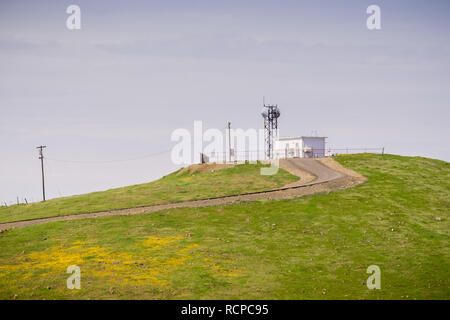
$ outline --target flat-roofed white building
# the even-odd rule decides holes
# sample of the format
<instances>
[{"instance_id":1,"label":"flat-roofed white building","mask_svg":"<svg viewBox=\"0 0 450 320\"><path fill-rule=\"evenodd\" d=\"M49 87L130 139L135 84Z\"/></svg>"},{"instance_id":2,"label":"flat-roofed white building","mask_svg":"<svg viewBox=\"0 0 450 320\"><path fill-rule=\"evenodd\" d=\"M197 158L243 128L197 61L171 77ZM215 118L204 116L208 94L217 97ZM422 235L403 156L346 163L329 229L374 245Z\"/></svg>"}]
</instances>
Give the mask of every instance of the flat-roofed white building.
<instances>
[{"instance_id":1,"label":"flat-roofed white building","mask_svg":"<svg viewBox=\"0 0 450 320\"><path fill-rule=\"evenodd\" d=\"M279 138L274 141L274 152L275 158L292 158L296 157L305 158L316 158L325 157L325 139L328 137L304 136L297 137L289 137Z\"/></svg>"}]
</instances>

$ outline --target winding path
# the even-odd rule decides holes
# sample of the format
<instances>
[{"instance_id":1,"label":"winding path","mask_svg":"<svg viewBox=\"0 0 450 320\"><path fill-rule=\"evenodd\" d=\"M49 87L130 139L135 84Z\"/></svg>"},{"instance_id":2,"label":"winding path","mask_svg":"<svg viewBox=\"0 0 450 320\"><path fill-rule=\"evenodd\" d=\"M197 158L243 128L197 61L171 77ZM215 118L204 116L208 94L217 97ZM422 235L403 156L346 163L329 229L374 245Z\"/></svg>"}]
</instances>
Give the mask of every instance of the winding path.
<instances>
[{"instance_id":1,"label":"winding path","mask_svg":"<svg viewBox=\"0 0 450 320\"><path fill-rule=\"evenodd\" d=\"M186 207L202 207L222 205L245 201L253 201L261 199L290 199L305 195L322 192L330 192L334 190L352 187L365 181L367 179L357 173L341 166L331 158L317 159L298 159L292 159L280 160L280 167L299 177L300 179L283 187L271 190L202 199L163 204L96 212L33 219L4 223L0 223L0 230L5 230L41 224L50 222L63 221L110 216L144 214L167 209Z\"/></svg>"}]
</instances>

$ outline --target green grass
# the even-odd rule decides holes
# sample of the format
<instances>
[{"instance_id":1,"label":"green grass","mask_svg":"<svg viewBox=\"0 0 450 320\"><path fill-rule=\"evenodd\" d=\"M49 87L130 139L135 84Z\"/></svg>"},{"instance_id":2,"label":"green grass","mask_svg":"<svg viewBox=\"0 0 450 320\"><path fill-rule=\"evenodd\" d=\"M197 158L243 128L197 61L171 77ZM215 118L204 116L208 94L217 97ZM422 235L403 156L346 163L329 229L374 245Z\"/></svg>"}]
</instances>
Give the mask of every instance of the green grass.
<instances>
[{"instance_id":1,"label":"green grass","mask_svg":"<svg viewBox=\"0 0 450 320\"><path fill-rule=\"evenodd\" d=\"M186 171L181 174L177 175L178 171L153 182L75 196L54 199L38 203L15 205L7 207L0 207L0 223L29 219L101 211L190 200L200 199L209 197L231 195L246 192L265 190L283 186L288 183L298 180L298 178L281 169L274 175L261 175L260 170L264 165L259 164L242 164L231 168L204 173Z\"/></svg>"},{"instance_id":2,"label":"green grass","mask_svg":"<svg viewBox=\"0 0 450 320\"><path fill-rule=\"evenodd\" d=\"M450 164L439 160L385 155L349 155L336 158L340 163L365 175L369 181L355 188L290 200L262 201L207 208L180 208L143 215L124 217L111 217L51 223L8 231L0 235L0 299L10 299L16 294L18 299L93 299L207 299L450 299L450 265L449 220ZM381 290L368 290L365 284L367 267L374 264L381 268ZM81 268L81 290L66 289L66 267L73 264Z\"/></svg>"}]
</instances>

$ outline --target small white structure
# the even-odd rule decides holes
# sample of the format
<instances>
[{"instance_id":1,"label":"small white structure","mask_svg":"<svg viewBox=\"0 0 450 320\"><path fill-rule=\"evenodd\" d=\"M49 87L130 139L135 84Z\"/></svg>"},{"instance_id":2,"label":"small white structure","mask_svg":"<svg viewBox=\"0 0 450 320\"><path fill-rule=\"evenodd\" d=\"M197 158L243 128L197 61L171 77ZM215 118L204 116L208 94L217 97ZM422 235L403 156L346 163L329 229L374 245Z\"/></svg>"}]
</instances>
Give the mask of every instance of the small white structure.
<instances>
[{"instance_id":1,"label":"small white structure","mask_svg":"<svg viewBox=\"0 0 450 320\"><path fill-rule=\"evenodd\" d=\"M304 136L300 136L298 137L291 137L279 138L275 140L274 149L274 154L275 158L292 158L296 157L305 158L316 158L325 157L325 139L328 137Z\"/></svg>"}]
</instances>

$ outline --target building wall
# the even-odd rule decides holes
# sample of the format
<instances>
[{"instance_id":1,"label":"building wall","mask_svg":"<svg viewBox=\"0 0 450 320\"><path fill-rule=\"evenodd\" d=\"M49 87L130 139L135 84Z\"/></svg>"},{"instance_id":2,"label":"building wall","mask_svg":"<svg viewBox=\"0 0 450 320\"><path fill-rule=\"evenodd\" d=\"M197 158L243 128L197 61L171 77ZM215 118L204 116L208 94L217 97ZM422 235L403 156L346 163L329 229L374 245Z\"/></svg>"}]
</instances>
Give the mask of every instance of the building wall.
<instances>
[{"instance_id":1,"label":"building wall","mask_svg":"<svg viewBox=\"0 0 450 320\"><path fill-rule=\"evenodd\" d=\"M275 156L276 158L295 157L309 157L313 158L325 156L325 137L303 137L297 139L279 140L275 141L274 148ZM309 148L311 152L306 152Z\"/></svg>"},{"instance_id":2,"label":"building wall","mask_svg":"<svg viewBox=\"0 0 450 320\"><path fill-rule=\"evenodd\" d=\"M302 157L313 157L311 158L324 157L325 155L325 138L319 137L303 137L302 140L303 144L302 151ZM305 152L305 150L311 149L311 152Z\"/></svg>"},{"instance_id":3,"label":"building wall","mask_svg":"<svg viewBox=\"0 0 450 320\"><path fill-rule=\"evenodd\" d=\"M293 139L291 140L283 140L275 141L274 148L275 148L274 152L277 158L284 158L287 153L287 157L301 157L302 141L301 139Z\"/></svg>"}]
</instances>

